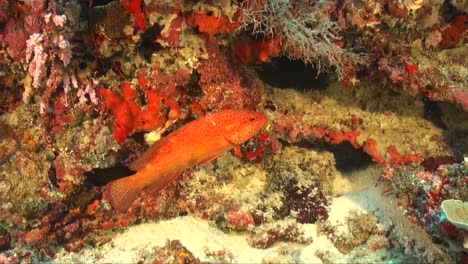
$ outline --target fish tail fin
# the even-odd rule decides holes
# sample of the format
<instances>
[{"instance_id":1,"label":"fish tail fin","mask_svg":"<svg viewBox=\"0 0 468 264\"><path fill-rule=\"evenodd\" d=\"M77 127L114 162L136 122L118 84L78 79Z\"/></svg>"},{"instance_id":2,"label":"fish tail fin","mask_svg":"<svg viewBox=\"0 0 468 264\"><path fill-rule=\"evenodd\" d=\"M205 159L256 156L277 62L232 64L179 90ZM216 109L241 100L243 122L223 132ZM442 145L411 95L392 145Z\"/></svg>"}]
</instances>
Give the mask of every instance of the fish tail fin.
<instances>
[{"instance_id":1,"label":"fish tail fin","mask_svg":"<svg viewBox=\"0 0 468 264\"><path fill-rule=\"evenodd\" d=\"M109 201L113 208L118 211L123 213L127 211L131 206L133 202L137 199L142 189L136 184L131 180L131 176L126 178L119 179L111 182L106 185L105 190L103 194L103 198L108 201Z\"/></svg>"}]
</instances>

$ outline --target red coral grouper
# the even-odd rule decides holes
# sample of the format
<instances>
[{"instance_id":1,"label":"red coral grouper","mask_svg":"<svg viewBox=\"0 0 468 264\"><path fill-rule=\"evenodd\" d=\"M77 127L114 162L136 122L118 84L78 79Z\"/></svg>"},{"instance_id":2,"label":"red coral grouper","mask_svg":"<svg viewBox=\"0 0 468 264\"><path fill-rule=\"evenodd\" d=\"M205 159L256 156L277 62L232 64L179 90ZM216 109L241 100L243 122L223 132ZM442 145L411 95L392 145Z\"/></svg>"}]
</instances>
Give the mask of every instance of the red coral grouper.
<instances>
[{"instance_id":1,"label":"red coral grouper","mask_svg":"<svg viewBox=\"0 0 468 264\"><path fill-rule=\"evenodd\" d=\"M210 161L245 142L255 135L267 123L267 118L263 115L252 111L240 110L227 110L205 116L189 123L153 144L141 157L129 165L130 169L137 172L131 176L110 182L106 187L104 198L109 201L114 208L121 212L127 211L142 190L151 193L162 189L175 179L186 169L198 164Z\"/></svg>"}]
</instances>

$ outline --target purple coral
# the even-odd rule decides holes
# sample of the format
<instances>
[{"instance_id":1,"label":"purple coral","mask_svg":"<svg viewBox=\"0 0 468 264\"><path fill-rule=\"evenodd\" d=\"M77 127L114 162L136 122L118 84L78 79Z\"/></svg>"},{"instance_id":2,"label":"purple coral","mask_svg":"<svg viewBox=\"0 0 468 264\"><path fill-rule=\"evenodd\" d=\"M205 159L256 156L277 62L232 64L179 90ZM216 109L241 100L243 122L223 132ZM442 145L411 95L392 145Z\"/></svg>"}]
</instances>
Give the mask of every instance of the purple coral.
<instances>
[{"instance_id":1,"label":"purple coral","mask_svg":"<svg viewBox=\"0 0 468 264\"><path fill-rule=\"evenodd\" d=\"M319 220L323 221L328 219L328 213L326 208L327 204L327 201L321 190L321 184L318 182L313 182L309 185L303 186L299 186L296 179L291 179L283 191L284 196L283 207L280 214L285 214L296 213L296 220L300 223L313 223Z\"/></svg>"}]
</instances>

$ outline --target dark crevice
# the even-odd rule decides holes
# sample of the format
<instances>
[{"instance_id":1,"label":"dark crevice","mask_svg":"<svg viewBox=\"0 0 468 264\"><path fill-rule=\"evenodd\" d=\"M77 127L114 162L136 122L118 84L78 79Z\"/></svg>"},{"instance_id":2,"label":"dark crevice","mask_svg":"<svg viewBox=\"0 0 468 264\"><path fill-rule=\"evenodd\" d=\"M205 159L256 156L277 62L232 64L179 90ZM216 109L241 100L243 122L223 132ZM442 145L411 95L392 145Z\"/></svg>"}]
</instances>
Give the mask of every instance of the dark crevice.
<instances>
[{"instance_id":1,"label":"dark crevice","mask_svg":"<svg viewBox=\"0 0 468 264\"><path fill-rule=\"evenodd\" d=\"M348 142L346 142L336 145L327 145L327 150L333 153L336 161L336 167L339 171L344 172L348 172L363 169L373 164L372 157L360 149L355 149L352 144Z\"/></svg>"},{"instance_id":2,"label":"dark crevice","mask_svg":"<svg viewBox=\"0 0 468 264\"><path fill-rule=\"evenodd\" d=\"M112 181L125 177L129 176L135 173L123 165L119 164L119 165L113 167L101 169L102 168L96 168L89 172L85 172L85 182L91 185L96 186L103 186Z\"/></svg>"},{"instance_id":3,"label":"dark crevice","mask_svg":"<svg viewBox=\"0 0 468 264\"><path fill-rule=\"evenodd\" d=\"M109 59L100 58L96 58L96 59L93 64L92 70L93 76L97 78L102 76L106 74L109 70L111 66L111 63Z\"/></svg>"},{"instance_id":4,"label":"dark crevice","mask_svg":"<svg viewBox=\"0 0 468 264\"><path fill-rule=\"evenodd\" d=\"M103 6L108 4L112 2L116 2L116 0L95 0L89 1L90 0L86 1L92 4L91 6L94 7L99 6Z\"/></svg>"},{"instance_id":5,"label":"dark crevice","mask_svg":"<svg viewBox=\"0 0 468 264\"><path fill-rule=\"evenodd\" d=\"M368 167L374 163L371 156L359 149L354 148L352 144L348 142L343 143L335 145L322 142L313 142L313 143L303 140L296 145L305 148L312 148L318 151L327 151L333 153L335 159L336 165L336 169L345 174L350 172L364 169Z\"/></svg>"},{"instance_id":6,"label":"dark crevice","mask_svg":"<svg viewBox=\"0 0 468 264\"><path fill-rule=\"evenodd\" d=\"M306 64L301 60L293 60L283 56L283 57L274 58L269 62L256 65L254 68L260 79L269 85L281 88L291 88L300 90L311 89L325 89L327 86L328 75L324 74L319 74L316 68L311 64Z\"/></svg>"},{"instance_id":7,"label":"dark crevice","mask_svg":"<svg viewBox=\"0 0 468 264\"><path fill-rule=\"evenodd\" d=\"M455 6L452 5L452 1L447 0L443 3L442 7L439 12L441 16L446 23L451 23L455 18L456 17L463 14L462 12L458 10Z\"/></svg>"},{"instance_id":8,"label":"dark crevice","mask_svg":"<svg viewBox=\"0 0 468 264\"><path fill-rule=\"evenodd\" d=\"M152 54L162 49L162 45L157 42L155 42L155 39L159 36L160 36L162 28L160 25L156 24L156 25L149 27L143 34L141 38L142 38L142 42L139 48L139 50L140 54L144 57L146 61L150 62L151 60Z\"/></svg>"},{"instance_id":9,"label":"dark crevice","mask_svg":"<svg viewBox=\"0 0 468 264\"><path fill-rule=\"evenodd\" d=\"M181 87L180 86L180 90L182 90L186 92L188 96L193 98L196 97L200 98L203 97L203 92L201 86L199 85L199 81L201 76L197 71L193 71L190 75L190 79L188 84Z\"/></svg>"},{"instance_id":10,"label":"dark crevice","mask_svg":"<svg viewBox=\"0 0 468 264\"><path fill-rule=\"evenodd\" d=\"M442 112L437 102L434 102L427 98L423 98L424 106L424 117L438 127L442 129L447 129L447 127L443 121L442 118Z\"/></svg>"}]
</instances>

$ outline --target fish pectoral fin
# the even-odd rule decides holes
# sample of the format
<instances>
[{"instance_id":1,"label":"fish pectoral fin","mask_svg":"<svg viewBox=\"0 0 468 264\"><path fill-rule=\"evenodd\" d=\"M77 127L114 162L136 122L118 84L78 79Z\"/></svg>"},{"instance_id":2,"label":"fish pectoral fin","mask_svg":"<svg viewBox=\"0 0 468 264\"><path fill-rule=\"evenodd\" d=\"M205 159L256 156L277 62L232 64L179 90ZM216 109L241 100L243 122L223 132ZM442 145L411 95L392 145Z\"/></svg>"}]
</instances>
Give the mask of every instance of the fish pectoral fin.
<instances>
[{"instance_id":1,"label":"fish pectoral fin","mask_svg":"<svg viewBox=\"0 0 468 264\"><path fill-rule=\"evenodd\" d=\"M152 144L139 158L132 162L128 165L128 168L133 171L138 171L145 167L150 159L154 156L161 147L163 145L167 142L167 138L161 138L161 139Z\"/></svg>"},{"instance_id":2,"label":"fish pectoral fin","mask_svg":"<svg viewBox=\"0 0 468 264\"><path fill-rule=\"evenodd\" d=\"M236 138L231 138L225 137L225 140L229 142L230 145L231 143L232 147L236 147L242 144L238 144L235 139Z\"/></svg>"},{"instance_id":3,"label":"fish pectoral fin","mask_svg":"<svg viewBox=\"0 0 468 264\"><path fill-rule=\"evenodd\" d=\"M217 155L213 156L198 163L198 165L205 165L211 162L221 156L222 155Z\"/></svg>"},{"instance_id":4,"label":"fish pectoral fin","mask_svg":"<svg viewBox=\"0 0 468 264\"><path fill-rule=\"evenodd\" d=\"M144 189L145 193L149 194L153 194L163 189L169 184L182 174L183 173L180 173L173 175L170 177L169 177L163 181L156 181L156 182L151 184Z\"/></svg>"},{"instance_id":5,"label":"fish pectoral fin","mask_svg":"<svg viewBox=\"0 0 468 264\"><path fill-rule=\"evenodd\" d=\"M235 156L237 156L239 158L243 158L243 156L240 145L239 145L235 147L234 148L234 152Z\"/></svg>"}]
</instances>

